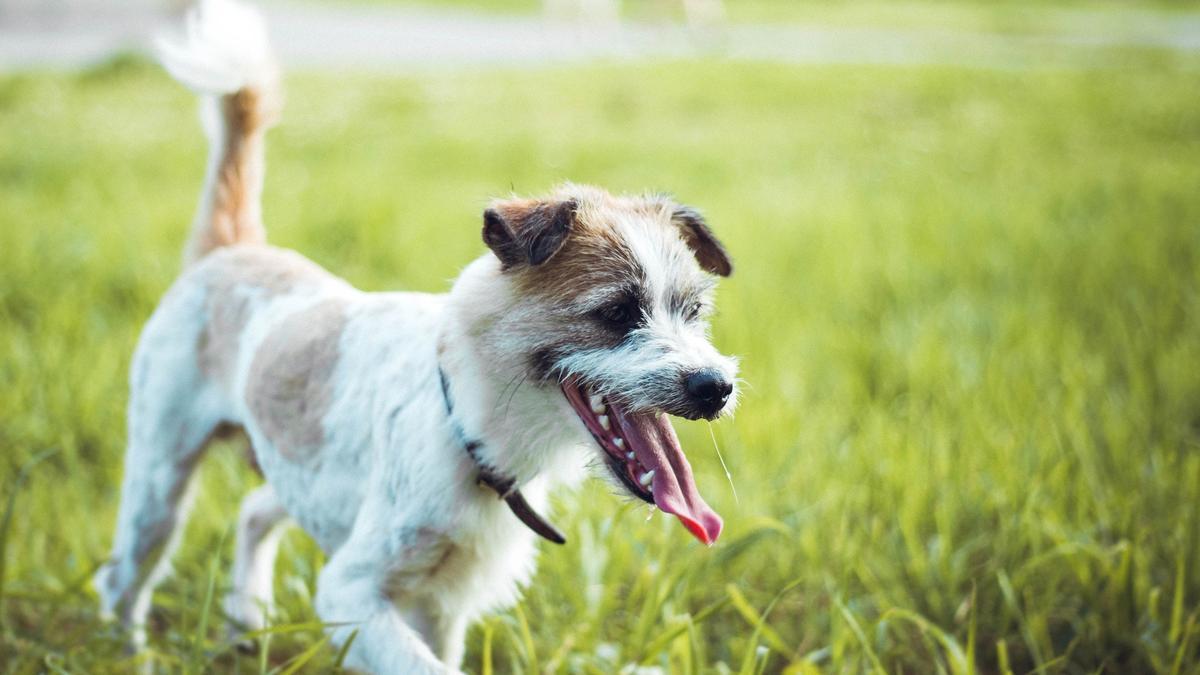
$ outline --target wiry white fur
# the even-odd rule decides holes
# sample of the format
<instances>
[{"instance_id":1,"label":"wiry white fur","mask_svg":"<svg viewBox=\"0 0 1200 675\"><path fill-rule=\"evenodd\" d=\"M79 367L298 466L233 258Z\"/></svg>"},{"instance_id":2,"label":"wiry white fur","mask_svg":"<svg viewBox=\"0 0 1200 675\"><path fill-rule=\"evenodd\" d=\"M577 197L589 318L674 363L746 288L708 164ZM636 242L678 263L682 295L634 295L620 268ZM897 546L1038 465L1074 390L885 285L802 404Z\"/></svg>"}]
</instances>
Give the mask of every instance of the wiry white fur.
<instances>
[{"instance_id":1,"label":"wiry white fur","mask_svg":"<svg viewBox=\"0 0 1200 675\"><path fill-rule=\"evenodd\" d=\"M497 361L475 351L464 351L446 355L442 366L450 376L451 389L455 400L462 400L457 416L467 434L474 437L488 430L511 439L512 451L495 457L493 448L483 448L483 459L522 481L535 480L534 493L538 492L539 477L553 476L556 482L575 483L580 479L577 468L592 440L582 432L582 425L562 425L562 419L574 419L574 413L557 388L547 388L528 381L526 364L519 360ZM450 293L444 328L456 340L469 340L479 327L491 323L495 314L507 312L515 295L510 280L501 275L498 261L490 254L471 263L459 276ZM497 344L498 351L519 355L525 346L515 337L514 342Z\"/></svg>"},{"instance_id":2,"label":"wiry white fur","mask_svg":"<svg viewBox=\"0 0 1200 675\"><path fill-rule=\"evenodd\" d=\"M193 11L187 13L182 35L164 35L154 42L161 61L170 74L198 94L216 96L232 93L244 87L267 86L277 77L277 66L271 50L266 26L261 14L256 8L231 0L200 0Z\"/></svg>"},{"instance_id":3,"label":"wiry white fur","mask_svg":"<svg viewBox=\"0 0 1200 675\"><path fill-rule=\"evenodd\" d=\"M318 581L315 607L337 646L356 635L347 656L348 667L379 673L436 673L459 670L467 626L483 613L513 603L535 569L536 539L490 488L475 484L480 468L464 449L464 437L481 442L480 459L517 482L534 509L545 514L549 491L576 483L598 449L554 382L530 382L521 342L483 347L480 336L518 299L512 280L489 253L465 268L449 294L363 293L288 252L253 243L219 247L186 270L163 299L143 331L133 359L124 482L112 554L95 579L102 607L131 629L135 648L145 644L144 625L153 588L166 569L184 517L189 478L212 433L223 424L244 428L268 484L245 498L239 518L232 588L224 606L236 622L250 629L270 618L278 526L290 517L310 534L329 557ZM683 242L660 224L633 219L615 224L644 267L654 300L648 323L620 347L567 357L558 367L583 374L635 408L661 404L667 394L645 384L657 378L678 390L680 374L698 367L715 367L732 377L736 364L712 349L701 322L686 320L668 305L669 293L681 285L711 286ZM254 410L256 359L270 356L266 341L279 338L288 320L324 303L336 306L345 320L333 335L337 364L319 385L331 390L320 417L321 442L302 453L285 449ZM192 20L186 45L167 47L172 71L209 97L247 86L269 59L260 18L230 0L207 0L200 17ZM205 372L198 357L214 320L213 300L242 302L248 319L229 343L235 365L228 379ZM221 279L234 278L251 254L276 269L299 270L299 276L281 291L245 281L215 297ZM448 377L453 413L448 415L439 380L439 367Z\"/></svg>"}]
</instances>

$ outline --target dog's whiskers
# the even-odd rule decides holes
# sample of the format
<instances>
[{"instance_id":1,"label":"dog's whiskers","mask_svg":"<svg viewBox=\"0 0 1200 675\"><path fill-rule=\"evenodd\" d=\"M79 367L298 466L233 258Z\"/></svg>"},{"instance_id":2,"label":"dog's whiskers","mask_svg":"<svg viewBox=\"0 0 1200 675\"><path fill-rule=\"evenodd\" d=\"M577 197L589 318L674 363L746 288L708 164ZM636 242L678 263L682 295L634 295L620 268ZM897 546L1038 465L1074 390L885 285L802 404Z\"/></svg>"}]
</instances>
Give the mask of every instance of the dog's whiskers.
<instances>
[{"instance_id":1,"label":"dog's whiskers","mask_svg":"<svg viewBox=\"0 0 1200 675\"><path fill-rule=\"evenodd\" d=\"M523 381L523 376L519 373L509 380L501 390L497 396L491 411L495 412L500 408L501 402L509 392L510 388L513 388L514 386L519 387L519 383L517 383L519 379ZM511 403L511 396L508 397L508 402Z\"/></svg>"},{"instance_id":2,"label":"dog's whiskers","mask_svg":"<svg viewBox=\"0 0 1200 675\"><path fill-rule=\"evenodd\" d=\"M506 403L504 415L507 418L513 399L520 388L528 379L528 374L524 374L520 379L509 395L508 400Z\"/></svg>"},{"instance_id":3,"label":"dog's whiskers","mask_svg":"<svg viewBox=\"0 0 1200 675\"><path fill-rule=\"evenodd\" d=\"M726 464L722 454L719 448L711 422L706 420L706 422L714 448L731 489L732 494L736 504L740 505L740 501L738 497L731 473Z\"/></svg>"}]
</instances>

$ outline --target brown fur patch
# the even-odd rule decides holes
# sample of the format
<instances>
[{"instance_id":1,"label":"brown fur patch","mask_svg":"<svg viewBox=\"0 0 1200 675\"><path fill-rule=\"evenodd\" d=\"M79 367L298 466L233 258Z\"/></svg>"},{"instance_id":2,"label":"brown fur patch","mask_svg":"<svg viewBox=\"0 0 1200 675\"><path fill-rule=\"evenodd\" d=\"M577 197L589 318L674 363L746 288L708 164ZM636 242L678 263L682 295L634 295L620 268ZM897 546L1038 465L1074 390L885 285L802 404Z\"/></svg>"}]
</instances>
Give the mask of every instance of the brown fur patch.
<instances>
[{"instance_id":1,"label":"brown fur patch","mask_svg":"<svg viewBox=\"0 0 1200 675\"><path fill-rule=\"evenodd\" d=\"M204 375L221 383L227 388L231 385L238 358L241 336L255 308L305 282L319 282L333 277L321 267L294 252L263 246L238 246L227 250L205 270L204 281L206 292L205 308L208 316L197 347L198 366Z\"/></svg>"},{"instance_id":2,"label":"brown fur patch","mask_svg":"<svg viewBox=\"0 0 1200 675\"><path fill-rule=\"evenodd\" d=\"M339 358L339 344L348 320L345 300L329 299L289 316L267 336L252 361L245 390L246 403L263 433L274 444L281 455L295 461L303 461L312 455L324 442L323 420L332 402L334 391L333 377Z\"/></svg>"},{"instance_id":3,"label":"brown fur patch","mask_svg":"<svg viewBox=\"0 0 1200 675\"><path fill-rule=\"evenodd\" d=\"M511 200L497 203L485 211L483 239L501 261L505 270L527 264L534 266L542 265L553 256L565 242L573 227L576 204L573 200Z\"/></svg>"},{"instance_id":4,"label":"brown fur patch","mask_svg":"<svg viewBox=\"0 0 1200 675\"><path fill-rule=\"evenodd\" d=\"M643 272L633 252L604 214L621 207L617 200L600 191L583 191L579 199L574 193L565 197L579 204L569 235L553 257L538 266L526 266L512 272L518 304L491 328L498 334L510 338L514 335L528 336L529 349L526 356L531 375L536 381L554 377L553 366L564 353L581 348L610 348L620 343L624 334L589 316L580 301L586 296L595 296L598 289L611 288L614 292L637 291L643 282Z\"/></svg>"},{"instance_id":5,"label":"brown fur patch","mask_svg":"<svg viewBox=\"0 0 1200 675\"><path fill-rule=\"evenodd\" d=\"M223 110L229 129L224 155L215 189L211 226L209 233L213 236L215 245L222 246L238 243L260 243L265 241L265 234L261 221L258 194L263 172L262 144L265 131L261 124L261 115L257 109L259 95L254 89L244 89L222 100Z\"/></svg>"},{"instance_id":6,"label":"brown fur patch","mask_svg":"<svg viewBox=\"0 0 1200 675\"><path fill-rule=\"evenodd\" d=\"M261 243L266 241L261 215L261 192L264 169L264 138L266 130L277 119L279 104L277 92L251 87L247 87L221 99L221 111L227 132L215 181L209 188L213 191L209 211L201 222L197 222L185 251L186 261L193 262L216 248L239 243Z\"/></svg>"},{"instance_id":7,"label":"brown fur patch","mask_svg":"<svg viewBox=\"0 0 1200 675\"><path fill-rule=\"evenodd\" d=\"M641 280L641 268L633 252L612 226L604 221L603 216L607 209L619 208L613 198L604 195L603 203L586 202L577 210L574 224L565 242L554 257L541 266L520 271L516 279L518 289L523 293L557 303L569 303L582 296L585 292L604 286L636 286Z\"/></svg>"}]
</instances>

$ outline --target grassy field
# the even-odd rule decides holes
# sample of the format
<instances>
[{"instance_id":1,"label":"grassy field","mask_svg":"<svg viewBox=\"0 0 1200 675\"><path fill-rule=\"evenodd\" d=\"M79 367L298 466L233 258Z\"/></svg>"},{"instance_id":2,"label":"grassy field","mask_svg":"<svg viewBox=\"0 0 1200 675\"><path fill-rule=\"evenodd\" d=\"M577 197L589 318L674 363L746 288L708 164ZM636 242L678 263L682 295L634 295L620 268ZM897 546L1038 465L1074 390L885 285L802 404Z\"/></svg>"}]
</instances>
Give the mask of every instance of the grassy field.
<instances>
[{"instance_id":1,"label":"grassy field","mask_svg":"<svg viewBox=\"0 0 1200 675\"><path fill-rule=\"evenodd\" d=\"M696 63L404 77L295 75L284 123L271 135L265 209L274 242L299 248L365 289L444 289L460 267L480 252L479 213L488 196L542 191L564 177L626 190L665 189L704 209L734 254L739 270L722 288L713 332L720 347L742 356L747 389L737 418L712 425L738 492L735 500L703 423L678 426L706 496L728 521L721 544L704 550L675 523L589 485L557 509L571 545L543 549L538 576L521 605L472 629L467 667L471 672L633 673L635 664L676 673L1196 673L1200 671L1200 72L1195 62L1132 53L1105 70L982 71L944 67L805 67ZM148 64L125 59L81 74L0 76L0 509L0 671L129 673L117 630L98 621L88 577L108 551L119 485L127 366L138 330L173 277L201 177L204 151L190 96ZM202 490L172 577L156 595L151 657L176 672L323 672L337 656L322 640L310 603L321 556L303 533L289 534L277 569L278 623L258 657L235 655L217 612L231 557L231 527L240 496L257 481L232 446L217 447L201 468Z\"/></svg>"},{"instance_id":2,"label":"grassy field","mask_svg":"<svg viewBox=\"0 0 1200 675\"><path fill-rule=\"evenodd\" d=\"M1135 32L1152 35L1160 30L1159 22L1178 17L1195 18L1198 7L1196 0L1056 0L1050 3L1028 0L723 0L724 17L731 22L793 22L829 26L971 31L985 33L1064 34L1087 37ZM337 5L400 6L506 14L542 15L547 9L545 0L304 0L313 3ZM622 19L653 22L685 20L683 5L679 0L618 0L617 5ZM567 1L565 11L578 10L578 6Z\"/></svg>"}]
</instances>

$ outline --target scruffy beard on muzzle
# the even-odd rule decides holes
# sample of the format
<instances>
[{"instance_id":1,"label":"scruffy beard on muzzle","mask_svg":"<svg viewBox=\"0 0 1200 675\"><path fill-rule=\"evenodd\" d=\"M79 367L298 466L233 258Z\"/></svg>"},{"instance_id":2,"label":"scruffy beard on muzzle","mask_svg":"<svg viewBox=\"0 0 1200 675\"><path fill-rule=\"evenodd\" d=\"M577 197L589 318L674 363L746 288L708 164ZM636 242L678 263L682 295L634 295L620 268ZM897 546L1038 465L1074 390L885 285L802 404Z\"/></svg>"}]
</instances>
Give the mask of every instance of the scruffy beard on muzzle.
<instances>
[{"instance_id":1,"label":"scruffy beard on muzzle","mask_svg":"<svg viewBox=\"0 0 1200 675\"><path fill-rule=\"evenodd\" d=\"M657 338L642 331L636 331L621 344L612 348L580 350L545 354L545 381L562 381L575 377L592 392L610 399L632 413L663 412L670 415L693 420L702 418L715 419L732 411L736 405L737 395L736 389L724 406L716 412L705 411L688 396L686 381L688 374L702 368L714 368L733 380L737 365L734 359L720 355L704 340L702 344L708 349L681 350L669 341Z\"/></svg>"}]
</instances>

